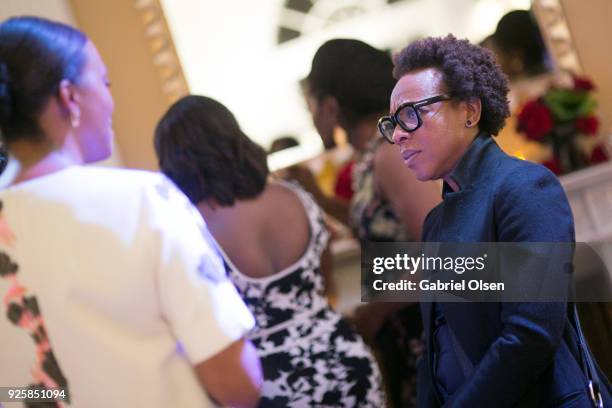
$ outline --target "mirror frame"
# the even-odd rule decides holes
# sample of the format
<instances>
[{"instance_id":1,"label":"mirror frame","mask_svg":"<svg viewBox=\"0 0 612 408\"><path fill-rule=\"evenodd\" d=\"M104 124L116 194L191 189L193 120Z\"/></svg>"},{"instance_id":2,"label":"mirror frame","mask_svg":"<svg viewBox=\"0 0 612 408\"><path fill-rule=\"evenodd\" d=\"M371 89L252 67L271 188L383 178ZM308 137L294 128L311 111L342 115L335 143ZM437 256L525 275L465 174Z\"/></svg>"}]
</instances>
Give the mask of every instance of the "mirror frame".
<instances>
[{"instance_id":1,"label":"mirror frame","mask_svg":"<svg viewBox=\"0 0 612 408\"><path fill-rule=\"evenodd\" d=\"M158 76L161 82L161 89L163 93L168 99L169 103L173 103L182 97L189 94L189 87L187 82L169 29L166 21L163 8L158 0L134 0L134 6L140 15L144 28L143 32L148 41L153 63L157 70Z\"/></svg>"},{"instance_id":2,"label":"mirror frame","mask_svg":"<svg viewBox=\"0 0 612 408\"><path fill-rule=\"evenodd\" d=\"M555 70L570 72L578 75L583 73L582 66L578 55L573 37L567 21L566 15L560 0L532 0L532 8L541 31L547 48L552 59Z\"/></svg>"}]
</instances>

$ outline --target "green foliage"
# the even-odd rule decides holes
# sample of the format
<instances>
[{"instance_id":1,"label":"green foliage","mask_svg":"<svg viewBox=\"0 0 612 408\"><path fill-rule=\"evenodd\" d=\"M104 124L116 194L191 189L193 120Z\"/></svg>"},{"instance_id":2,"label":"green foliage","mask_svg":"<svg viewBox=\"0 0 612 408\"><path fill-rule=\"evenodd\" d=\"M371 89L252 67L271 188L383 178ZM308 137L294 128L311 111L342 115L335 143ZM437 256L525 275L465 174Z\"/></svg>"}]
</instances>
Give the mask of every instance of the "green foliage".
<instances>
[{"instance_id":1,"label":"green foliage","mask_svg":"<svg viewBox=\"0 0 612 408\"><path fill-rule=\"evenodd\" d=\"M572 90L573 89L552 89L543 96L543 101L550 109L554 117L556 122L565 122L572 121L580 117L590 116L594 111L597 105L596 100L591 96L589 92Z\"/></svg>"}]
</instances>

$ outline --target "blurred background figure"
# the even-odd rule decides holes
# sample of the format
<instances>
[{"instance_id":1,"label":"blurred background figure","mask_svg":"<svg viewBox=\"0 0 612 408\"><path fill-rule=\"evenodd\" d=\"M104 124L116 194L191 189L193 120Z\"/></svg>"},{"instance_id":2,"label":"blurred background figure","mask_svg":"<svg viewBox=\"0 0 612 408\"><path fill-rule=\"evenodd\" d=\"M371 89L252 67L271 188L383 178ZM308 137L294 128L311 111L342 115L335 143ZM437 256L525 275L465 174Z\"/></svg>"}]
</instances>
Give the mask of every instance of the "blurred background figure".
<instances>
[{"instance_id":1,"label":"blurred background figure","mask_svg":"<svg viewBox=\"0 0 612 408\"><path fill-rule=\"evenodd\" d=\"M568 74L555 73L551 69L548 54L536 20L529 10L513 10L503 16L498 23L495 32L482 41L481 45L493 51L498 62L509 80L510 91L508 95L511 116L495 140L506 153L533 161L542 162L547 160L551 152L539 143L525 139L517 130L517 117L519 108L527 101L542 96L553 83L569 80Z\"/></svg>"},{"instance_id":2,"label":"blurred background figure","mask_svg":"<svg viewBox=\"0 0 612 408\"><path fill-rule=\"evenodd\" d=\"M365 344L344 319L330 308L324 296L324 282L326 250L328 237L321 211L309 194L296 185L283 181L269 181L265 151L244 134L230 111L215 100L201 96L186 96L173 105L158 124L155 136L155 146L161 170L181 188L201 212L221 250L230 277L255 317L257 324L250 337L258 349L264 372L262 407L383 407L384 401L378 368Z\"/></svg>"},{"instance_id":3,"label":"blurred background figure","mask_svg":"<svg viewBox=\"0 0 612 408\"><path fill-rule=\"evenodd\" d=\"M253 319L226 275L201 218L185 197L164 177L156 173L83 166L106 158L111 154L113 101L106 67L93 43L82 32L63 24L32 17L17 17L0 23L0 133L11 156L12 178L0 193L0 331L3 337L0 352L0 385L40 390L58 388L64 391L65 400L43 405L102 407L116 406L147 407L213 407L213 400L227 406L251 407L257 404L262 371L253 345L242 337L253 326Z\"/></svg>"},{"instance_id":4,"label":"blurred background figure","mask_svg":"<svg viewBox=\"0 0 612 408\"><path fill-rule=\"evenodd\" d=\"M490 38L491 42L484 46L491 46L502 69L511 82L526 78L531 78L546 73L551 70L544 42L538 26L530 11L526 10L514 10L504 15L499 21L495 31Z\"/></svg>"},{"instance_id":5,"label":"blurred background figure","mask_svg":"<svg viewBox=\"0 0 612 408\"><path fill-rule=\"evenodd\" d=\"M316 52L307 81L307 96L315 127L323 140L329 140L338 126L346 133L348 142L355 151L355 163L351 174L353 193L350 201L331 198L321 193L307 171L303 169L293 174L315 197L327 212L350 225L358 239L365 241L394 241L419 240L423 221L428 211L440 201L440 188L438 183L421 183L406 169L397 149L387 144L377 131L377 119L388 112L390 94L395 82L392 76L393 65L389 54L358 40L350 39L334 39L323 44ZM396 407L414 406L416 376L415 361L422 349L420 338L422 329L418 306L399 303L372 303L359 307L355 312L355 322L359 331L374 347L382 370L389 397L389 403Z\"/></svg>"},{"instance_id":6,"label":"blurred background figure","mask_svg":"<svg viewBox=\"0 0 612 408\"><path fill-rule=\"evenodd\" d=\"M334 126L330 131L322 133L317 132L324 149L320 154L304 163L309 170L313 172L318 186L322 193L331 198L341 201L349 201L353 195L352 178L352 170L355 159L355 152L351 145L347 141L347 136L343 129L338 126ZM301 90L310 114L313 118L318 116L320 107L309 91L308 76L300 81ZM294 171L300 171L298 167L291 169Z\"/></svg>"},{"instance_id":7,"label":"blurred background figure","mask_svg":"<svg viewBox=\"0 0 612 408\"><path fill-rule=\"evenodd\" d=\"M268 151L269 155L270 154L283 150L290 148L299 146L299 141L292 136L282 136L273 140Z\"/></svg>"}]
</instances>

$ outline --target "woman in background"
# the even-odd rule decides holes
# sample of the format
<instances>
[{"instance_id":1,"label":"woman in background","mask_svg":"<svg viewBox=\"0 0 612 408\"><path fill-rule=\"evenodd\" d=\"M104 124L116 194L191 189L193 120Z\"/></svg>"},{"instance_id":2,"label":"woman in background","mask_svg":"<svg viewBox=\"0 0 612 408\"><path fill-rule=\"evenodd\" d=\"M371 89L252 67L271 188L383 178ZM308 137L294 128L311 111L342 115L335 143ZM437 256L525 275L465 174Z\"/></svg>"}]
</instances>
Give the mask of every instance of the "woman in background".
<instances>
[{"instance_id":1,"label":"woman in background","mask_svg":"<svg viewBox=\"0 0 612 408\"><path fill-rule=\"evenodd\" d=\"M509 106L511 114L506 125L500 132L496 139L500 147L508 154L521 157L535 162L545 162L549 159L551 152L540 143L527 139L516 130L518 113L527 100L536 99L543 95L553 84L570 83L571 77L549 70L548 56L543 39L534 16L527 10L513 10L504 15L498 23L495 32L483 43L484 47L490 49L495 55L497 61L504 73L508 77L510 90L508 94Z\"/></svg>"},{"instance_id":2,"label":"woman in background","mask_svg":"<svg viewBox=\"0 0 612 408\"><path fill-rule=\"evenodd\" d=\"M265 151L243 133L231 112L218 102L204 96L187 96L173 105L158 124L155 136L155 146L161 170L180 187L201 212L220 247L230 277L255 317L257 325L249 337L257 347L264 371L262 406L295 407L382 407L384 403L377 366L362 340L337 313L331 310L323 294L323 278L321 274L321 256L326 247L328 238L320 210L310 196L295 184L268 181L268 171Z\"/></svg>"},{"instance_id":3,"label":"woman in background","mask_svg":"<svg viewBox=\"0 0 612 408\"><path fill-rule=\"evenodd\" d=\"M299 178L321 201L323 208L333 214L345 213L340 219L348 219L359 240L380 242L417 241L421 235L421 227L426 215L440 200L441 187L435 182L421 183L408 171L394 147L387 144L377 131L378 116L388 113L389 100L395 81L392 75L393 65L390 55L359 40L335 39L322 44L313 58L311 70L306 80L313 121L322 139L329 138L336 127L340 127L347 133L348 141L358 154L353 173L353 196L349 205L340 208L338 199L333 203L317 191L316 186L305 177ZM399 303L374 302L360 307L355 311L355 320L359 332L374 345L388 392L390 404L395 408L415 406L416 369L415 363L423 347L421 340L422 326L418 306Z\"/></svg>"},{"instance_id":4,"label":"woman in background","mask_svg":"<svg viewBox=\"0 0 612 408\"><path fill-rule=\"evenodd\" d=\"M253 346L242 338L254 322L228 279L201 218L181 193L166 178L154 173L82 166L108 157L111 151L113 102L106 68L95 46L82 32L63 24L32 17L17 17L0 23L0 132L11 157L3 179L9 187L0 192L0 332L2 336L0 380L1 386L28 387L34 393L56 389L59 399L44 406L115 407L208 407L214 405L204 391L221 404L239 407L255 406L258 400L261 371Z\"/></svg>"}]
</instances>

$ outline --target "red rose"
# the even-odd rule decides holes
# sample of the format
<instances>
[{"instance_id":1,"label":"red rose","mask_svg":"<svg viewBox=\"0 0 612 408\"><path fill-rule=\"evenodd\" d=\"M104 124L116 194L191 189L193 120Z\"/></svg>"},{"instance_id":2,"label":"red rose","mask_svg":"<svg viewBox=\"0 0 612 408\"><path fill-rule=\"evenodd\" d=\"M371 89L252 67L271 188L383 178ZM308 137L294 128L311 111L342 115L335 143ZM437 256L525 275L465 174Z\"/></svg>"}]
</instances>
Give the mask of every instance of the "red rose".
<instances>
[{"instance_id":1,"label":"red rose","mask_svg":"<svg viewBox=\"0 0 612 408\"><path fill-rule=\"evenodd\" d=\"M528 138L533 140L540 141L545 135L551 131L554 125L552 115L549 108L543 104L538 99L525 104L518 115L518 130L525 133Z\"/></svg>"},{"instance_id":2,"label":"red rose","mask_svg":"<svg viewBox=\"0 0 612 408\"><path fill-rule=\"evenodd\" d=\"M603 146L604 145L597 145L592 151L590 156L589 161L591 164L595 164L602 163L608 161L608 155L606 151Z\"/></svg>"},{"instance_id":3,"label":"red rose","mask_svg":"<svg viewBox=\"0 0 612 408\"><path fill-rule=\"evenodd\" d=\"M599 126L599 120L594 116L589 116L587 117L581 117L576 120L576 128L584 134L588 135L592 135L597 133Z\"/></svg>"},{"instance_id":4,"label":"red rose","mask_svg":"<svg viewBox=\"0 0 612 408\"><path fill-rule=\"evenodd\" d=\"M589 79L585 77L582 77L576 76L574 77L573 78L574 86L574 90L581 91L590 91L595 89L593 82Z\"/></svg>"},{"instance_id":5,"label":"red rose","mask_svg":"<svg viewBox=\"0 0 612 408\"><path fill-rule=\"evenodd\" d=\"M561 166L559 158L556 155L549 160L543 163L541 163L556 175L561 175Z\"/></svg>"}]
</instances>

